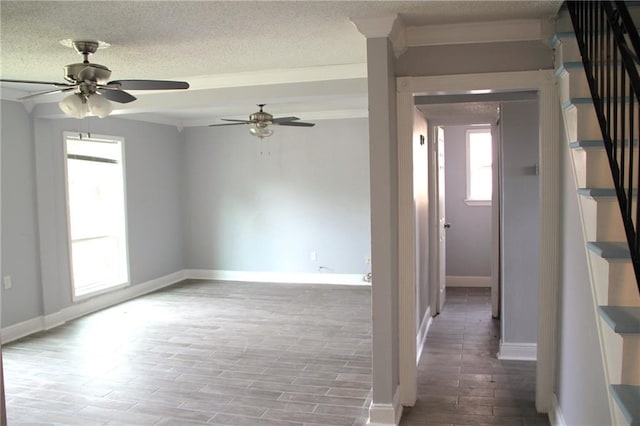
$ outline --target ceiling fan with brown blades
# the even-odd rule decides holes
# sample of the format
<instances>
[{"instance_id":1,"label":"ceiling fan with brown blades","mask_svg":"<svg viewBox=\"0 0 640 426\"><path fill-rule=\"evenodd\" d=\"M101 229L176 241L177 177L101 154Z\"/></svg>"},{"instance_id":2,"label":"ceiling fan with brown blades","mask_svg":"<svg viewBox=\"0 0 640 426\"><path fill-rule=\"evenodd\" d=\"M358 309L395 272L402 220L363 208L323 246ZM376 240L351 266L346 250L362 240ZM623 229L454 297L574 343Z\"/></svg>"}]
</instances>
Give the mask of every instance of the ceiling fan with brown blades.
<instances>
[{"instance_id":1,"label":"ceiling fan with brown blades","mask_svg":"<svg viewBox=\"0 0 640 426\"><path fill-rule=\"evenodd\" d=\"M108 43L97 41L83 41L63 40L61 43L74 49L83 56L83 62L71 64L64 67L64 78L67 82L48 82L27 80L5 79L0 79L0 82L51 85L58 88L33 94L18 99L24 100L38 96L55 93L74 92L59 102L60 108L66 115L77 118L83 118L89 113L102 118L108 116L114 108L110 102L127 103L137 99L125 90L165 90L188 89L189 83L182 81L150 80L119 80L109 81L112 72L106 66L89 62L89 56L101 48L109 47Z\"/></svg>"},{"instance_id":2,"label":"ceiling fan with brown blades","mask_svg":"<svg viewBox=\"0 0 640 426\"><path fill-rule=\"evenodd\" d=\"M249 120L221 119L229 123L215 124L209 125L209 127L239 125L248 125L251 134L261 139L273 135L273 130L267 127L271 125L305 127L314 127L316 123L312 123L297 121L301 118L291 116L287 117L274 117L269 113L263 110L266 104L258 104L259 109L260 110L249 115Z\"/></svg>"}]
</instances>

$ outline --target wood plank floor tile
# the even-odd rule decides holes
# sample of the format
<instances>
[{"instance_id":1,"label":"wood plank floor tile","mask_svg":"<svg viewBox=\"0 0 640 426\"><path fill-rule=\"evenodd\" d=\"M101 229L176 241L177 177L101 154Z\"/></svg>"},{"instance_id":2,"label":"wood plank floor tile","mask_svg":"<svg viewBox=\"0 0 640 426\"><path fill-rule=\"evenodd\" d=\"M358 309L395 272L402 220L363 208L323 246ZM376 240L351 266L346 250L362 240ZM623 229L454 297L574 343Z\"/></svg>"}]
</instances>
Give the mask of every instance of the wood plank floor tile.
<instances>
[{"instance_id":1,"label":"wood plank floor tile","mask_svg":"<svg viewBox=\"0 0 640 426\"><path fill-rule=\"evenodd\" d=\"M535 362L515 361L502 361L495 358L499 345L499 321L491 319L490 294L489 289L447 288L447 302L441 315L434 318L418 368L418 399L414 407L404 410L401 425L519 425L549 425L547 415L539 415L535 409Z\"/></svg>"},{"instance_id":2,"label":"wood plank floor tile","mask_svg":"<svg viewBox=\"0 0 640 426\"><path fill-rule=\"evenodd\" d=\"M365 426L371 394L371 315L370 288L364 287L187 281L3 346L5 366L9 424L127 425L176 425L325 426L332 425ZM418 404L405 410L401 425L506 424L545 426L548 418L535 412L533 401L535 386L535 363L496 360L498 324L490 318L489 292L482 289L449 289L444 312L434 319L419 367Z\"/></svg>"}]
</instances>

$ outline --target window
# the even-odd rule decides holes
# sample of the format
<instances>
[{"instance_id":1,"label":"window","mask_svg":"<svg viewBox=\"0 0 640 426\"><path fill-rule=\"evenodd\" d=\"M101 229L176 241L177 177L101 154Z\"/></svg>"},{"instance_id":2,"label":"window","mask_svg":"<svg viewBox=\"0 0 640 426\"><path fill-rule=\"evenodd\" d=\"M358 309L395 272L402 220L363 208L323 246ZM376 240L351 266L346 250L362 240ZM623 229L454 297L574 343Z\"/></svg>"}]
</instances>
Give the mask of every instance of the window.
<instances>
[{"instance_id":1,"label":"window","mask_svg":"<svg viewBox=\"0 0 640 426\"><path fill-rule=\"evenodd\" d=\"M129 277L127 255L123 155L123 139L108 137L85 137L76 133L65 133L68 215L72 281L74 298L92 295L128 284Z\"/></svg>"},{"instance_id":2,"label":"window","mask_svg":"<svg viewBox=\"0 0 640 426\"><path fill-rule=\"evenodd\" d=\"M467 197L465 202L470 205L490 205L492 194L492 140L490 128L475 128L466 130L467 174Z\"/></svg>"}]
</instances>

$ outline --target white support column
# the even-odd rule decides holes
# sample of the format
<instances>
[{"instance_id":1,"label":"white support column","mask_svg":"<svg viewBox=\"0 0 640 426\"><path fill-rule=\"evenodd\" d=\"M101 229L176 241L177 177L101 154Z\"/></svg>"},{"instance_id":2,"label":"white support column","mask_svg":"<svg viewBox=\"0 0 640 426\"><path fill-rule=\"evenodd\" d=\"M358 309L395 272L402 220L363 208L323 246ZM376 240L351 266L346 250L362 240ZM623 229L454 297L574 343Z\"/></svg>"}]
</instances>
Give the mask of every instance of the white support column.
<instances>
[{"instance_id":1,"label":"white support column","mask_svg":"<svg viewBox=\"0 0 640 426\"><path fill-rule=\"evenodd\" d=\"M393 31L397 32L397 16L383 18L353 20L358 30L367 37L367 64L368 76L370 156L371 217L372 289L372 401L369 413L369 425L398 425L403 411L399 401L398 252L398 173L396 89L394 49L390 37Z\"/></svg>"},{"instance_id":2,"label":"white support column","mask_svg":"<svg viewBox=\"0 0 640 426\"><path fill-rule=\"evenodd\" d=\"M552 74L549 72L544 75L539 88L539 163L540 221L538 305L537 358L538 367L536 377L536 407L539 412L550 412L552 408L552 400L555 375L557 291L559 284L559 268L558 259L560 247L559 241L560 207L559 177L560 165L559 123L560 117L559 104Z\"/></svg>"}]
</instances>

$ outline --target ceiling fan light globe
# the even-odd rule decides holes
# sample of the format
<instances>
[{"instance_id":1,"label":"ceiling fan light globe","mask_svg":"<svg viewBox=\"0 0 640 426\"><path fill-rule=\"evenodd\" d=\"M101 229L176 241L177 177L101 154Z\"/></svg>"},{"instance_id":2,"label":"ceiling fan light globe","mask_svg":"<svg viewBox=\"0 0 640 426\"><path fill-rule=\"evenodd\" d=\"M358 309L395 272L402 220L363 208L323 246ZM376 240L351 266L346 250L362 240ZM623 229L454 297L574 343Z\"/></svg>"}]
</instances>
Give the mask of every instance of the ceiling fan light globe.
<instances>
[{"instance_id":1,"label":"ceiling fan light globe","mask_svg":"<svg viewBox=\"0 0 640 426\"><path fill-rule=\"evenodd\" d=\"M96 93L89 96L88 100L88 104L90 112L94 115L100 118L104 118L108 116L112 112L113 108L112 103L101 95Z\"/></svg>"},{"instance_id":2,"label":"ceiling fan light globe","mask_svg":"<svg viewBox=\"0 0 640 426\"><path fill-rule=\"evenodd\" d=\"M67 116L80 119L85 117L87 113L87 105L84 100L81 94L77 93L68 96L59 102L59 107L63 112Z\"/></svg>"}]
</instances>

